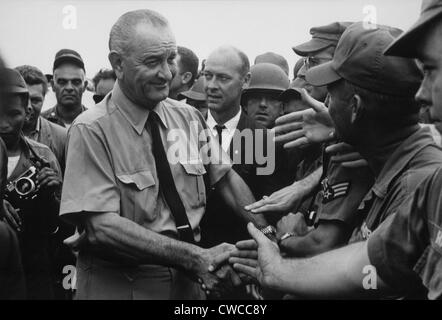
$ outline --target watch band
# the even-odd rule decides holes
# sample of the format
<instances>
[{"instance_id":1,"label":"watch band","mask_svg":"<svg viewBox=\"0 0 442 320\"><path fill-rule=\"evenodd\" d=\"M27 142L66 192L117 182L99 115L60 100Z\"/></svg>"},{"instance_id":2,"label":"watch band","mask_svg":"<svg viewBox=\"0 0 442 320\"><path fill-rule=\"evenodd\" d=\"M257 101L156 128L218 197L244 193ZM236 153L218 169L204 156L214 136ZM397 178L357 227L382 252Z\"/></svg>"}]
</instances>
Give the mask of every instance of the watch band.
<instances>
[{"instance_id":1,"label":"watch band","mask_svg":"<svg viewBox=\"0 0 442 320\"><path fill-rule=\"evenodd\" d=\"M295 237L296 235L296 234L288 232L284 234L283 234L279 240L278 241L278 245L284 240L291 237Z\"/></svg>"},{"instance_id":2,"label":"watch band","mask_svg":"<svg viewBox=\"0 0 442 320\"><path fill-rule=\"evenodd\" d=\"M276 230L273 226L269 225L265 227L260 229L261 232L268 237L269 235L276 236Z\"/></svg>"}]
</instances>

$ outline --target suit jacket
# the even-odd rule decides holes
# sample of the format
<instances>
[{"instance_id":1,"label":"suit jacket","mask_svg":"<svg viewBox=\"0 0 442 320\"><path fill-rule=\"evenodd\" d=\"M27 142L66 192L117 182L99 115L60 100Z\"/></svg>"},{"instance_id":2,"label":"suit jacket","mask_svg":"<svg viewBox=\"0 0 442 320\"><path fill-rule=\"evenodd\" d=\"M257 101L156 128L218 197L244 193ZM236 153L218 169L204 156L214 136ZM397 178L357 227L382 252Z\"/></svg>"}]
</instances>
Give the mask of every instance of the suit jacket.
<instances>
[{"instance_id":1,"label":"suit jacket","mask_svg":"<svg viewBox=\"0 0 442 320\"><path fill-rule=\"evenodd\" d=\"M276 151L276 161L274 174L268 175L257 175L257 170L260 166L257 162L255 155L255 149L260 147L267 152L267 145L266 134L263 135L264 139L260 139L256 129L260 129L266 132L266 128L256 122L242 111L236 130L237 129L232 140L228 152L234 163L232 168L237 172L249 187L256 199L260 199L264 195L268 195L277 190L287 182L283 179L282 167L283 159L278 159L281 150ZM200 224L201 228L201 245L208 248L223 242L235 243L240 240L248 239L249 237L246 227L246 222L235 213L225 202L216 190L212 190L208 195L205 215L204 215ZM246 152L250 152L250 147L242 139L240 146L234 146L233 142L244 129L251 129L253 138L253 163L246 163ZM235 159L235 154L238 155L240 151L241 159Z\"/></svg>"}]
</instances>

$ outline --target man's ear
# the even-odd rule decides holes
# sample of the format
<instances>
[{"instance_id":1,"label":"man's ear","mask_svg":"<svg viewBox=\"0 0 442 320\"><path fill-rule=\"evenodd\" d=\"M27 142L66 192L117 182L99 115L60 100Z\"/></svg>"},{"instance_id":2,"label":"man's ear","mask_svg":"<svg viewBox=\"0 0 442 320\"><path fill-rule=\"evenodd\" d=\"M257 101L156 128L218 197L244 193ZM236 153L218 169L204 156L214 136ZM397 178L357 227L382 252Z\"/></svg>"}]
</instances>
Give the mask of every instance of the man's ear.
<instances>
[{"instance_id":1,"label":"man's ear","mask_svg":"<svg viewBox=\"0 0 442 320\"><path fill-rule=\"evenodd\" d=\"M352 124L356 124L360 121L363 116L364 112L364 107L363 109L362 101L361 97L357 94L355 94L351 99L351 122Z\"/></svg>"},{"instance_id":2,"label":"man's ear","mask_svg":"<svg viewBox=\"0 0 442 320\"><path fill-rule=\"evenodd\" d=\"M181 75L181 81L183 85L188 85L191 80L193 75L192 74L191 72L186 72Z\"/></svg>"},{"instance_id":3,"label":"man's ear","mask_svg":"<svg viewBox=\"0 0 442 320\"><path fill-rule=\"evenodd\" d=\"M281 101L280 104L279 112L279 116L280 116L284 115L284 111L286 107L284 102Z\"/></svg>"},{"instance_id":4,"label":"man's ear","mask_svg":"<svg viewBox=\"0 0 442 320\"><path fill-rule=\"evenodd\" d=\"M242 87L243 90L248 88L250 83L251 75L251 74L249 71L244 78L243 84Z\"/></svg>"},{"instance_id":5,"label":"man's ear","mask_svg":"<svg viewBox=\"0 0 442 320\"><path fill-rule=\"evenodd\" d=\"M123 67L122 65L123 61L121 55L117 51L113 50L108 54L108 58L113 69L116 74L117 78L121 80L123 76Z\"/></svg>"},{"instance_id":6,"label":"man's ear","mask_svg":"<svg viewBox=\"0 0 442 320\"><path fill-rule=\"evenodd\" d=\"M84 81L83 94L85 92L88 86L88 81L86 80Z\"/></svg>"}]
</instances>

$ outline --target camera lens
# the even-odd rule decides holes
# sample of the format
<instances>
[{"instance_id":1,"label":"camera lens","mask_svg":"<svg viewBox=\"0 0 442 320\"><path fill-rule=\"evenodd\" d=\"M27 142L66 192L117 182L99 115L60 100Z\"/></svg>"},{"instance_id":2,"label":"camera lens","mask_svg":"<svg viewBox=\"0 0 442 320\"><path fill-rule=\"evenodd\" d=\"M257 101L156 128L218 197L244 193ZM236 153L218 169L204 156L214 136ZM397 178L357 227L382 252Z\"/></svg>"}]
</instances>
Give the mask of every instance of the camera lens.
<instances>
[{"instance_id":1,"label":"camera lens","mask_svg":"<svg viewBox=\"0 0 442 320\"><path fill-rule=\"evenodd\" d=\"M16 182L16 190L19 195L23 196L27 195L35 190L35 184L31 179L27 178L23 177L25 178L18 179Z\"/></svg>"}]
</instances>

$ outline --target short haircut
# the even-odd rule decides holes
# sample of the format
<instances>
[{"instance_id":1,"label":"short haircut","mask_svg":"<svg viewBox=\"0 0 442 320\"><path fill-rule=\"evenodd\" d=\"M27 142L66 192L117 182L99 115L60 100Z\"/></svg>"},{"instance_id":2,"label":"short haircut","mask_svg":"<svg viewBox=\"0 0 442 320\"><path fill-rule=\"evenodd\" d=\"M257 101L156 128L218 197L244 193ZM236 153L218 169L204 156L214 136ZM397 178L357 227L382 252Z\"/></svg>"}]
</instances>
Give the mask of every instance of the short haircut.
<instances>
[{"instance_id":1,"label":"short haircut","mask_svg":"<svg viewBox=\"0 0 442 320\"><path fill-rule=\"evenodd\" d=\"M189 83L189 86L192 86L198 76L198 72L199 60L195 53L191 50L185 47L179 46L178 45L177 50L178 54L180 58L180 71L181 73L185 72L189 72L193 75Z\"/></svg>"},{"instance_id":2,"label":"short haircut","mask_svg":"<svg viewBox=\"0 0 442 320\"><path fill-rule=\"evenodd\" d=\"M243 77L246 76L247 73L250 72L250 64L248 56L242 51L236 48L233 49L236 49L238 55L241 61L241 63L240 72Z\"/></svg>"},{"instance_id":3,"label":"short haircut","mask_svg":"<svg viewBox=\"0 0 442 320\"><path fill-rule=\"evenodd\" d=\"M43 95L46 95L48 88L48 84L46 76L45 76L41 70L36 67L28 65L23 65L15 68L21 75L28 86L29 85L36 85L41 84L43 88Z\"/></svg>"},{"instance_id":4,"label":"short haircut","mask_svg":"<svg viewBox=\"0 0 442 320\"><path fill-rule=\"evenodd\" d=\"M129 46L131 37L132 37L136 26L140 24L145 24L153 26L155 28L165 28L169 26L168 21L163 16L156 12L151 10L144 9L142 10L137 10L128 12L122 15L112 27L110 32L109 41L109 50L114 50L122 54L126 54L130 52Z\"/></svg>"},{"instance_id":5,"label":"short haircut","mask_svg":"<svg viewBox=\"0 0 442 320\"><path fill-rule=\"evenodd\" d=\"M102 80L111 79L116 80L116 75L113 69L101 69L94 77L92 80L95 88L95 90L97 86L101 79Z\"/></svg>"}]
</instances>

